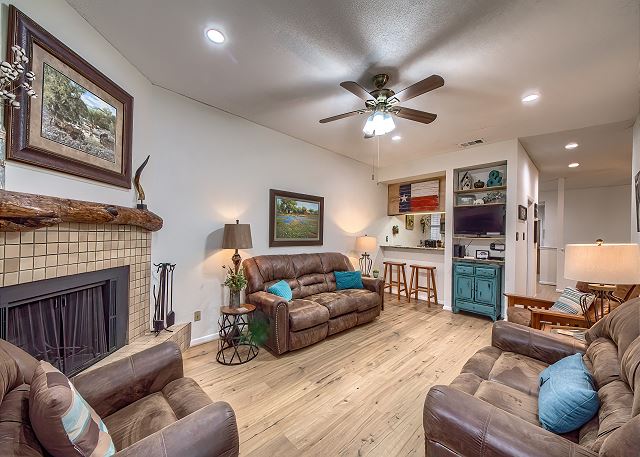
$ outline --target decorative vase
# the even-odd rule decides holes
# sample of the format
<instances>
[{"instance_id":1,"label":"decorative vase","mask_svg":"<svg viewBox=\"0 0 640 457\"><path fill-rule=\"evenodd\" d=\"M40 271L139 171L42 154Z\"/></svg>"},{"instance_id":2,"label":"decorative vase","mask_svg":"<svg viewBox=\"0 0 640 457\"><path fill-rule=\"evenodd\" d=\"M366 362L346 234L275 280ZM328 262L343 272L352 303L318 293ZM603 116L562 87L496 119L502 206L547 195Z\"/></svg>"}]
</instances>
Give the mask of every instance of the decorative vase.
<instances>
[{"instance_id":1,"label":"decorative vase","mask_svg":"<svg viewBox=\"0 0 640 457\"><path fill-rule=\"evenodd\" d=\"M238 308L240 305L240 291L238 291L230 290L230 294L229 307L232 308Z\"/></svg>"}]
</instances>

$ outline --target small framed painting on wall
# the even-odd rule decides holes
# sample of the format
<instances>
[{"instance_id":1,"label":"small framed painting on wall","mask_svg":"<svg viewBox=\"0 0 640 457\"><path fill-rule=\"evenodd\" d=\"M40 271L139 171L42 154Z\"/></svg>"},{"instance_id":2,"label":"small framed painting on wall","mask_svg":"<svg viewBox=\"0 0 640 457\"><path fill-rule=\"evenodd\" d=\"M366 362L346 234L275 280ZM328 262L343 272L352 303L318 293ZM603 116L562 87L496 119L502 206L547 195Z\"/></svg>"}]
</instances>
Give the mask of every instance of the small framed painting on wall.
<instances>
[{"instance_id":1,"label":"small framed painting on wall","mask_svg":"<svg viewBox=\"0 0 640 457\"><path fill-rule=\"evenodd\" d=\"M526 221L527 219L527 207L526 207L522 205L518 205L518 219L521 221Z\"/></svg>"},{"instance_id":2,"label":"small framed painting on wall","mask_svg":"<svg viewBox=\"0 0 640 457\"><path fill-rule=\"evenodd\" d=\"M323 237L324 198L315 196L271 189L270 194L270 214L269 247L288 246L300 246L323 245Z\"/></svg>"}]
</instances>

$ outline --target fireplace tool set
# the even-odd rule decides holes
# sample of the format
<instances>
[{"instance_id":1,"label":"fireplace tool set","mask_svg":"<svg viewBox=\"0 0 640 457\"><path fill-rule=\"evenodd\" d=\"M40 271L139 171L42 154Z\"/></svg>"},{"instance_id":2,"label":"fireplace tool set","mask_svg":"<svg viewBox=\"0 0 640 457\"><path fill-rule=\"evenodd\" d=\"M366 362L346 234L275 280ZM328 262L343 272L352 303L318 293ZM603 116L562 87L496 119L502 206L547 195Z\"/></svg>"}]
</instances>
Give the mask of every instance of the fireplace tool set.
<instances>
[{"instance_id":1,"label":"fireplace tool set","mask_svg":"<svg viewBox=\"0 0 640 457\"><path fill-rule=\"evenodd\" d=\"M163 330L171 332L168 328L175 324L175 313L173 310L173 284L175 264L167 263L154 264L159 278L159 286L156 294L156 284L153 288L153 292L155 301L153 324L153 332L157 335Z\"/></svg>"}]
</instances>

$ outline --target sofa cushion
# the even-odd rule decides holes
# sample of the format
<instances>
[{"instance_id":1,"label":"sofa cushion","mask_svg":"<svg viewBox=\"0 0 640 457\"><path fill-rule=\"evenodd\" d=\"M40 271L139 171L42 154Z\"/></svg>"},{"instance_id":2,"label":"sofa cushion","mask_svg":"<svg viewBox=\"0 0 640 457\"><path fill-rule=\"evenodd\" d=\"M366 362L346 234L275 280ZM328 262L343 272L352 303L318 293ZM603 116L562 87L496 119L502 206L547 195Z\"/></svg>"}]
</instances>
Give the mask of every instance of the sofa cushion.
<instances>
[{"instance_id":1,"label":"sofa cushion","mask_svg":"<svg viewBox=\"0 0 640 457\"><path fill-rule=\"evenodd\" d=\"M296 350L318 342L325 339L328 334L328 323L326 322L316 326L298 331L291 331L289 334L289 339L288 344L289 350Z\"/></svg>"},{"instance_id":2,"label":"sofa cushion","mask_svg":"<svg viewBox=\"0 0 640 457\"><path fill-rule=\"evenodd\" d=\"M336 291L336 294L341 295L352 297L357 301L357 311L362 312L370 309L380 305L380 296L376 293L366 289L345 289Z\"/></svg>"},{"instance_id":3,"label":"sofa cushion","mask_svg":"<svg viewBox=\"0 0 640 457\"><path fill-rule=\"evenodd\" d=\"M162 393L178 419L181 419L212 403L211 399L193 379L184 377L175 380L169 383L162 389Z\"/></svg>"},{"instance_id":4,"label":"sofa cushion","mask_svg":"<svg viewBox=\"0 0 640 457\"><path fill-rule=\"evenodd\" d=\"M176 414L167 401L162 392L157 392L141 399L117 411L104 419L113 439L116 449L119 451L156 432L164 428L178 420Z\"/></svg>"},{"instance_id":5,"label":"sofa cushion","mask_svg":"<svg viewBox=\"0 0 640 457\"><path fill-rule=\"evenodd\" d=\"M288 303L290 331L297 331L313 327L328 321L330 316L329 310L325 307L313 301L306 299L295 299Z\"/></svg>"},{"instance_id":6,"label":"sofa cushion","mask_svg":"<svg viewBox=\"0 0 640 457\"><path fill-rule=\"evenodd\" d=\"M491 370L487 379L509 386L524 393L537 396L539 389L539 376L541 371L545 369L548 365L545 363L527 356L511 352L503 352L497 360Z\"/></svg>"},{"instance_id":7,"label":"sofa cushion","mask_svg":"<svg viewBox=\"0 0 640 457\"><path fill-rule=\"evenodd\" d=\"M278 296L283 298L287 301L290 301L293 297L291 288L287 282L283 280L281 280L267 288L267 292Z\"/></svg>"},{"instance_id":8,"label":"sofa cushion","mask_svg":"<svg viewBox=\"0 0 640 457\"><path fill-rule=\"evenodd\" d=\"M535 425L540 425L538 418L538 400L537 396L525 393L520 390L511 387L494 381L483 381L474 395L475 397L480 399Z\"/></svg>"},{"instance_id":9,"label":"sofa cushion","mask_svg":"<svg viewBox=\"0 0 640 457\"><path fill-rule=\"evenodd\" d=\"M567 433L579 429L590 421L597 412L600 406L598 396L592 376L587 370L582 360L582 356L578 353L564 358L545 369L540 375L540 386L538 407L540 422L544 428L555 433Z\"/></svg>"},{"instance_id":10,"label":"sofa cushion","mask_svg":"<svg viewBox=\"0 0 640 457\"><path fill-rule=\"evenodd\" d=\"M335 292L326 292L307 297L307 299L325 307L329 312L330 317L333 318L338 316L356 311L358 308L358 298L347 294L343 294Z\"/></svg>"},{"instance_id":11,"label":"sofa cushion","mask_svg":"<svg viewBox=\"0 0 640 457\"><path fill-rule=\"evenodd\" d=\"M599 389L612 381L619 380L621 376L620 363L618 360L617 348L609 338L598 338L589 345L585 354L585 358L591 363L586 365L592 372L596 385Z\"/></svg>"},{"instance_id":12,"label":"sofa cushion","mask_svg":"<svg viewBox=\"0 0 640 457\"><path fill-rule=\"evenodd\" d=\"M561 295L551 307L550 310L563 313L579 315L583 314L585 310L589 308L595 298L594 294L581 292L574 288L566 287ZM583 307L583 301L584 303L584 310Z\"/></svg>"},{"instance_id":13,"label":"sofa cushion","mask_svg":"<svg viewBox=\"0 0 640 457\"><path fill-rule=\"evenodd\" d=\"M508 307L508 321L514 323L522 325L526 327L531 327L531 312L529 309L520 307Z\"/></svg>"},{"instance_id":14,"label":"sofa cushion","mask_svg":"<svg viewBox=\"0 0 640 457\"><path fill-rule=\"evenodd\" d=\"M29 415L31 424L41 445L51 454L55 456L84 456L94 455L107 456L115 454L114 444L102 420L76 390L66 376L47 362L42 361L36 369L30 386L29 407Z\"/></svg>"},{"instance_id":15,"label":"sofa cushion","mask_svg":"<svg viewBox=\"0 0 640 457\"><path fill-rule=\"evenodd\" d=\"M362 275L360 271L351 271L345 272L337 271L333 273L336 280L336 286L337 290L356 289L364 289L362 281Z\"/></svg>"},{"instance_id":16,"label":"sofa cushion","mask_svg":"<svg viewBox=\"0 0 640 457\"><path fill-rule=\"evenodd\" d=\"M356 326L358 322L358 317L356 312L351 312L353 313L346 314L333 318L328 321L328 334L331 335L344 331L348 329Z\"/></svg>"},{"instance_id":17,"label":"sofa cushion","mask_svg":"<svg viewBox=\"0 0 640 457\"><path fill-rule=\"evenodd\" d=\"M600 320L589 329L585 335L588 344L601 337L608 338L616 345L618 352L618 359L621 360L628 347L640 334L640 298L636 298L628 301L615 309L604 319Z\"/></svg>"},{"instance_id":18,"label":"sofa cushion","mask_svg":"<svg viewBox=\"0 0 640 457\"><path fill-rule=\"evenodd\" d=\"M6 393L0 404L0 448L2 451L2 455L29 457L35 456L39 457L43 455L43 451L30 424L28 403L30 390L28 384L24 384Z\"/></svg>"}]
</instances>

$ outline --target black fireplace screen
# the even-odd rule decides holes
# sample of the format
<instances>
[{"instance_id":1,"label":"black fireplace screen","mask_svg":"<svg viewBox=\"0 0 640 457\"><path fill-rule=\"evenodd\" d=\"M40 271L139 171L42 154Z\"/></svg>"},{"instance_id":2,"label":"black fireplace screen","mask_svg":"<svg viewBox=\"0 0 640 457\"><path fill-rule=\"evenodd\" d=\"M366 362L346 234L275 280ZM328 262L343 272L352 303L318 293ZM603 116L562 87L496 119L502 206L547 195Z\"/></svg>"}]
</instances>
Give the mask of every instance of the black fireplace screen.
<instances>
[{"instance_id":1,"label":"black fireplace screen","mask_svg":"<svg viewBox=\"0 0 640 457\"><path fill-rule=\"evenodd\" d=\"M40 360L46 360L69 376L75 374L99 360L123 345L126 338L128 287L128 267L122 267L124 271L118 268L31 283L0 289L0 336Z\"/></svg>"}]
</instances>

